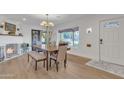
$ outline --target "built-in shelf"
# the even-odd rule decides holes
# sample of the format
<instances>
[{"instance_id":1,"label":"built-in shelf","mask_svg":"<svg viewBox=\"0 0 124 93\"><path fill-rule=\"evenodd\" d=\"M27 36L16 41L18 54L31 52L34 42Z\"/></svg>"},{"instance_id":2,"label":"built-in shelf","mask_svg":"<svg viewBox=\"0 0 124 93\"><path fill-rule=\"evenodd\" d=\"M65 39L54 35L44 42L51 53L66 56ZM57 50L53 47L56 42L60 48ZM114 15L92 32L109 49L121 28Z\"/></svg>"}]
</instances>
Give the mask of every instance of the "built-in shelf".
<instances>
[{"instance_id":1,"label":"built-in shelf","mask_svg":"<svg viewBox=\"0 0 124 93\"><path fill-rule=\"evenodd\" d=\"M14 35L4 34L0 34L0 36L18 36L22 37L24 35Z\"/></svg>"}]
</instances>

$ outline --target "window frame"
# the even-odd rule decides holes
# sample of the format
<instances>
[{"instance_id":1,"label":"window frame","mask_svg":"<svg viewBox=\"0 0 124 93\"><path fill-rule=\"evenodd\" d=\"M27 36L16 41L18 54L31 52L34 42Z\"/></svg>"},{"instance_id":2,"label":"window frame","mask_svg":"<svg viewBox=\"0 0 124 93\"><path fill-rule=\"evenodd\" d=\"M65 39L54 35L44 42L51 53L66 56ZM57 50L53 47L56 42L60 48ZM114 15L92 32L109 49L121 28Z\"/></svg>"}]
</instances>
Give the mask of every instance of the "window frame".
<instances>
[{"instance_id":1,"label":"window frame","mask_svg":"<svg viewBox=\"0 0 124 93\"><path fill-rule=\"evenodd\" d=\"M68 32L72 32L73 33L72 38L73 38L72 41L73 42L71 47L75 47L79 46L80 36L79 28L78 26L78 30L73 30L72 28L72 31L68 31L68 29L63 30L65 29L59 31L60 36L59 40L60 39L59 41L63 41L62 38L62 33ZM75 44L75 39L74 41L75 35L74 34L75 32L79 32L79 37L78 35L79 41L78 39L78 44ZM71 29L70 27L69 29Z\"/></svg>"},{"instance_id":2,"label":"window frame","mask_svg":"<svg viewBox=\"0 0 124 93\"><path fill-rule=\"evenodd\" d=\"M42 42L43 46L44 45L46 45L47 39L46 41L46 36L47 32L43 31L39 33L41 34L39 35L45 34L45 40L44 44ZM42 36L39 37L42 39L42 37ZM43 41L41 40L41 42Z\"/></svg>"}]
</instances>

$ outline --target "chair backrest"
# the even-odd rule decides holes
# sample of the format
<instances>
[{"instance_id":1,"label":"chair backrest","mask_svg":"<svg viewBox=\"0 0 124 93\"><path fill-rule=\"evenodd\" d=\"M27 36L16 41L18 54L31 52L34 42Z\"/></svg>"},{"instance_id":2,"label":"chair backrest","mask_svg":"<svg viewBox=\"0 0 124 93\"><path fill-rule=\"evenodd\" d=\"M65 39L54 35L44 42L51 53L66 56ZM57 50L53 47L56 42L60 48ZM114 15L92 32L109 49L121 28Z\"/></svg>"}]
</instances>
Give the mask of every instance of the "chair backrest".
<instances>
[{"instance_id":1,"label":"chair backrest","mask_svg":"<svg viewBox=\"0 0 124 93\"><path fill-rule=\"evenodd\" d=\"M67 46L59 46L59 49L57 58L57 62L64 62L67 51Z\"/></svg>"},{"instance_id":2,"label":"chair backrest","mask_svg":"<svg viewBox=\"0 0 124 93\"><path fill-rule=\"evenodd\" d=\"M60 41L59 46L68 46L68 43L65 42L61 43Z\"/></svg>"}]
</instances>

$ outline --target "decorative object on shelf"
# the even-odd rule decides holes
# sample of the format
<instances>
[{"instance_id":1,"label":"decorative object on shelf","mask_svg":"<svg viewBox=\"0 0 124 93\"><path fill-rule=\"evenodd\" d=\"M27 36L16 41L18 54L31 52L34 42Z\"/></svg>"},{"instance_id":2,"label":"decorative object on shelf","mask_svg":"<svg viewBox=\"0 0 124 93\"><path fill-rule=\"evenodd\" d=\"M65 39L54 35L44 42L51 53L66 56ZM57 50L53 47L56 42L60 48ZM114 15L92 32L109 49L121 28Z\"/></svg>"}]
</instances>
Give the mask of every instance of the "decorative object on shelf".
<instances>
[{"instance_id":1,"label":"decorative object on shelf","mask_svg":"<svg viewBox=\"0 0 124 93\"><path fill-rule=\"evenodd\" d=\"M0 26L0 28L2 28L3 30L4 26L4 22L2 22Z\"/></svg>"},{"instance_id":2,"label":"decorative object on shelf","mask_svg":"<svg viewBox=\"0 0 124 93\"><path fill-rule=\"evenodd\" d=\"M9 35L15 35L15 32L8 32Z\"/></svg>"},{"instance_id":3,"label":"decorative object on shelf","mask_svg":"<svg viewBox=\"0 0 124 93\"><path fill-rule=\"evenodd\" d=\"M5 26L1 25L0 24L0 28L3 28Z\"/></svg>"},{"instance_id":4,"label":"decorative object on shelf","mask_svg":"<svg viewBox=\"0 0 124 93\"><path fill-rule=\"evenodd\" d=\"M23 34L21 33L19 33L19 36L23 36Z\"/></svg>"},{"instance_id":5,"label":"decorative object on shelf","mask_svg":"<svg viewBox=\"0 0 124 93\"><path fill-rule=\"evenodd\" d=\"M46 31L46 45L49 46L52 35L53 32L52 31L53 26L54 28L54 23L49 21L48 16L50 15L46 14L46 20L41 22L41 24L40 24Z\"/></svg>"}]
</instances>

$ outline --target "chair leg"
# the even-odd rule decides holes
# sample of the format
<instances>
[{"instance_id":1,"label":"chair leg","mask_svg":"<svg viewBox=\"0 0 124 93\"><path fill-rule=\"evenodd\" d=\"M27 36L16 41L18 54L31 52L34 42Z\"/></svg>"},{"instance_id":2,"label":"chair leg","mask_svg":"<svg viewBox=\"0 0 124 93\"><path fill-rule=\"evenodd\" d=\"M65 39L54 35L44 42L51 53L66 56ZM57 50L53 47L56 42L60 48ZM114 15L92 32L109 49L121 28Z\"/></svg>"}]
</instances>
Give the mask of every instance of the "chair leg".
<instances>
[{"instance_id":1,"label":"chair leg","mask_svg":"<svg viewBox=\"0 0 124 93\"><path fill-rule=\"evenodd\" d=\"M51 67L51 59L50 57L50 62L49 66Z\"/></svg>"},{"instance_id":2,"label":"chair leg","mask_svg":"<svg viewBox=\"0 0 124 93\"><path fill-rule=\"evenodd\" d=\"M29 61L29 53L28 55L28 63Z\"/></svg>"},{"instance_id":3,"label":"chair leg","mask_svg":"<svg viewBox=\"0 0 124 93\"><path fill-rule=\"evenodd\" d=\"M58 62L56 62L56 69L58 73Z\"/></svg>"},{"instance_id":4,"label":"chair leg","mask_svg":"<svg viewBox=\"0 0 124 93\"><path fill-rule=\"evenodd\" d=\"M37 70L37 61L35 61L35 70Z\"/></svg>"},{"instance_id":5,"label":"chair leg","mask_svg":"<svg viewBox=\"0 0 124 93\"><path fill-rule=\"evenodd\" d=\"M64 66L66 69L67 59L67 52L65 58L64 62Z\"/></svg>"},{"instance_id":6,"label":"chair leg","mask_svg":"<svg viewBox=\"0 0 124 93\"><path fill-rule=\"evenodd\" d=\"M44 59L43 66L45 69L45 61Z\"/></svg>"},{"instance_id":7,"label":"chair leg","mask_svg":"<svg viewBox=\"0 0 124 93\"><path fill-rule=\"evenodd\" d=\"M64 68L66 68L66 62L64 62Z\"/></svg>"}]
</instances>

